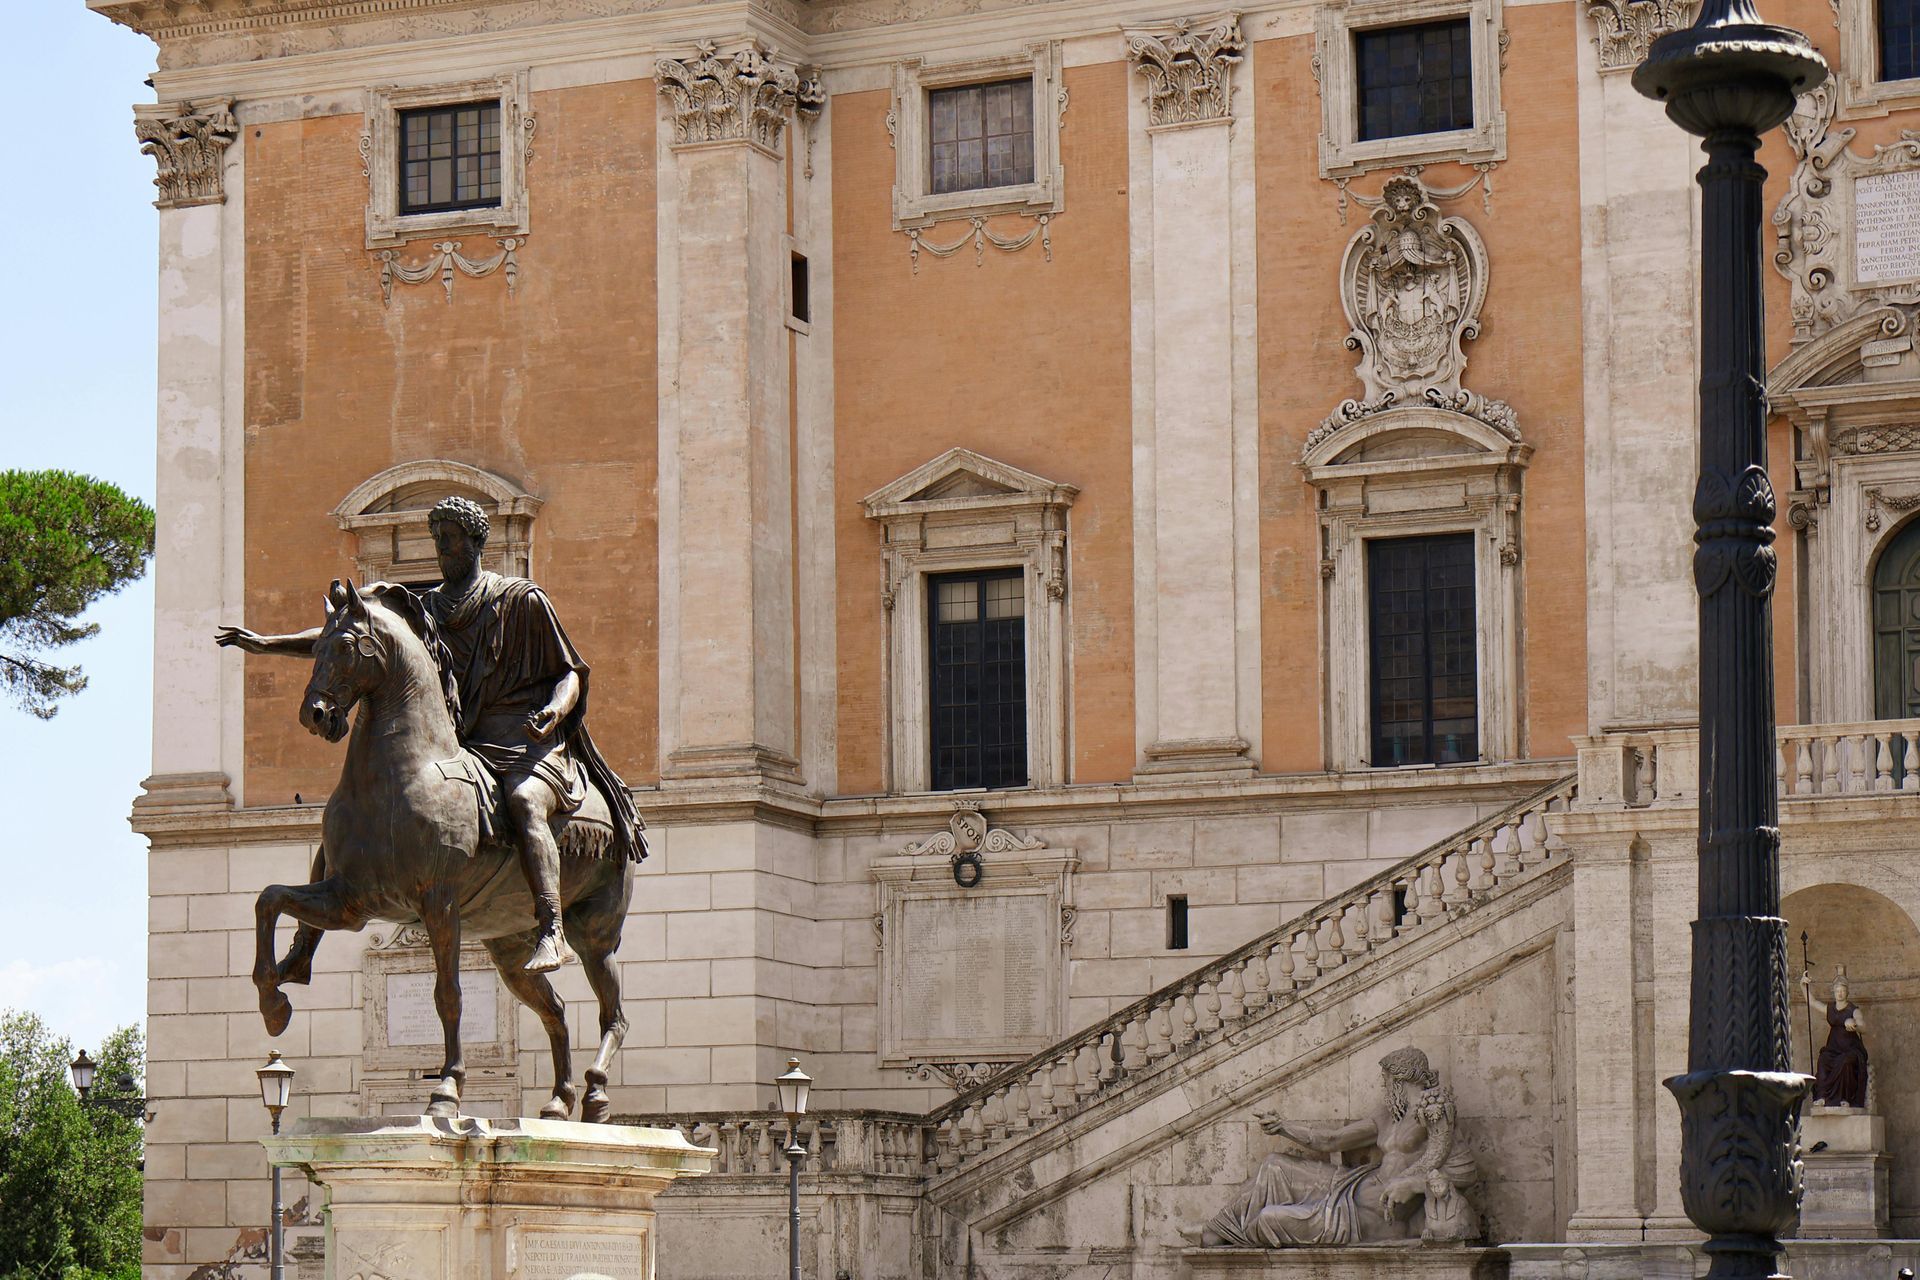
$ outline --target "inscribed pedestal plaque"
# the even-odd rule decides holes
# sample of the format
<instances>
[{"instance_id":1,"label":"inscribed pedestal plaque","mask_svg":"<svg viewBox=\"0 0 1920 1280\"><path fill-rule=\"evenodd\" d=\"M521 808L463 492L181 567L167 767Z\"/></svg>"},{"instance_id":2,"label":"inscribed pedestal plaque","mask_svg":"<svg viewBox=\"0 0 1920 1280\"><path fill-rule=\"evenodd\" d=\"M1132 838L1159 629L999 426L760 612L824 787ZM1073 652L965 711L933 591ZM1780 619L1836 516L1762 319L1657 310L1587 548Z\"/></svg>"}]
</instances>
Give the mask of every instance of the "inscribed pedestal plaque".
<instances>
[{"instance_id":1,"label":"inscribed pedestal plaque","mask_svg":"<svg viewBox=\"0 0 1920 1280\"><path fill-rule=\"evenodd\" d=\"M1855 280L1861 286L1900 282L1920 278L1920 168L1858 177L1854 182Z\"/></svg>"}]
</instances>

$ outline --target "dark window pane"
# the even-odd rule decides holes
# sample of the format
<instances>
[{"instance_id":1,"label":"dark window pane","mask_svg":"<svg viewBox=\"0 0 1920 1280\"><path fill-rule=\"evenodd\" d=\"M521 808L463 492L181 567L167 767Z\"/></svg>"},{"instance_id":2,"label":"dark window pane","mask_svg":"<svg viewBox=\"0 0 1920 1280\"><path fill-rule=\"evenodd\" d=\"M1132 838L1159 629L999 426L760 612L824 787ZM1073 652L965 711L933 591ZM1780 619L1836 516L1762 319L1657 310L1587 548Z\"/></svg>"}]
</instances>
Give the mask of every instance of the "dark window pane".
<instances>
[{"instance_id":1,"label":"dark window pane","mask_svg":"<svg viewBox=\"0 0 1920 1280\"><path fill-rule=\"evenodd\" d=\"M928 580L929 648L931 657L930 738L933 789L1024 786L1027 779L1027 736L1025 652L1025 583L1020 570L938 576Z\"/></svg>"},{"instance_id":2,"label":"dark window pane","mask_svg":"<svg viewBox=\"0 0 1920 1280\"><path fill-rule=\"evenodd\" d=\"M1354 37L1358 96L1359 139L1365 140L1472 128L1471 36L1466 18L1442 22L1357 32ZM1912 4L1920 0L1895 0Z\"/></svg>"},{"instance_id":3,"label":"dark window pane","mask_svg":"<svg viewBox=\"0 0 1920 1280\"><path fill-rule=\"evenodd\" d=\"M1878 31L1880 50L1880 80L1920 78L1920 0L1879 0Z\"/></svg>"},{"instance_id":4,"label":"dark window pane","mask_svg":"<svg viewBox=\"0 0 1920 1280\"><path fill-rule=\"evenodd\" d=\"M1024 184L1034 181L1032 125L1032 80L1025 79L934 90L929 93L930 190L938 193Z\"/></svg>"},{"instance_id":5,"label":"dark window pane","mask_svg":"<svg viewBox=\"0 0 1920 1280\"><path fill-rule=\"evenodd\" d=\"M1464 762L1478 759L1476 619L1472 535L1460 534L1371 541L1367 545L1372 703L1372 763L1376 766Z\"/></svg>"},{"instance_id":6,"label":"dark window pane","mask_svg":"<svg viewBox=\"0 0 1920 1280\"><path fill-rule=\"evenodd\" d=\"M1920 521L1912 522L1896 534L1878 559L1873 576L1875 718L1892 719L1920 716L1920 606Z\"/></svg>"},{"instance_id":7,"label":"dark window pane","mask_svg":"<svg viewBox=\"0 0 1920 1280\"><path fill-rule=\"evenodd\" d=\"M500 105L495 102L406 111L400 114L400 213L417 213L497 206L501 203L500 176Z\"/></svg>"}]
</instances>

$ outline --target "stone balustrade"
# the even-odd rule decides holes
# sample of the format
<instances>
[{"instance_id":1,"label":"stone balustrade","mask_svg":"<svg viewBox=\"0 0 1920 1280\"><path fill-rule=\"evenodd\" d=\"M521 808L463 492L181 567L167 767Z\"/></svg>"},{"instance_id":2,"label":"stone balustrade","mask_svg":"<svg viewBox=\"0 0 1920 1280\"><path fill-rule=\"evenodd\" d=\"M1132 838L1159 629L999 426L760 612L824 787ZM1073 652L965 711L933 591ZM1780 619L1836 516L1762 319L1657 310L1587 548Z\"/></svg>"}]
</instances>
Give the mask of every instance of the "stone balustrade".
<instances>
[{"instance_id":1,"label":"stone balustrade","mask_svg":"<svg viewBox=\"0 0 1920 1280\"><path fill-rule=\"evenodd\" d=\"M1781 726L1777 732L1778 796L1783 800L1817 800L1825 797L1920 791L1920 718L1849 723ZM1684 728L1621 732L1576 739L1579 756L1579 787L1582 808L1694 806L1697 802L1699 760L1697 731Z\"/></svg>"},{"instance_id":2,"label":"stone balustrade","mask_svg":"<svg viewBox=\"0 0 1920 1280\"><path fill-rule=\"evenodd\" d=\"M930 1174L945 1173L1034 1129L1062 1120L1164 1063L1231 1034L1381 949L1433 929L1565 858L1565 846L1547 829L1546 814L1567 811L1575 797L1575 778L1570 776L1380 873L952 1100L926 1118L932 1130Z\"/></svg>"},{"instance_id":3,"label":"stone balustrade","mask_svg":"<svg viewBox=\"0 0 1920 1280\"><path fill-rule=\"evenodd\" d=\"M901 1113L865 1111L823 1111L801 1119L798 1140L808 1154L802 1168L804 1174L856 1174L918 1177L923 1171L924 1134L928 1127L926 1118ZM786 1177L787 1120L779 1113L727 1111L615 1117L618 1123L670 1129L682 1133L698 1146L717 1149L711 1173L717 1175Z\"/></svg>"}]
</instances>

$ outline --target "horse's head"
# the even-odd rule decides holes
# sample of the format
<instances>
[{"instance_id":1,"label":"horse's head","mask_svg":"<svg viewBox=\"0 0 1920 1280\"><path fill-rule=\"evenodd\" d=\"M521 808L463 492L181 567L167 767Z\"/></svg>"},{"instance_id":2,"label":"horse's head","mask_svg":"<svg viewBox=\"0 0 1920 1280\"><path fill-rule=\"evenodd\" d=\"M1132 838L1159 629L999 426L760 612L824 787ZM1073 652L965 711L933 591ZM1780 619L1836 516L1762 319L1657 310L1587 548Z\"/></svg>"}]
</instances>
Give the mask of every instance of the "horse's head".
<instances>
[{"instance_id":1,"label":"horse's head","mask_svg":"<svg viewBox=\"0 0 1920 1280\"><path fill-rule=\"evenodd\" d=\"M387 671L388 646L365 601L351 582L335 581L327 594L328 617L314 648L314 668L300 706L300 721L310 732L336 743L348 733L351 712L360 699L382 682Z\"/></svg>"}]
</instances>

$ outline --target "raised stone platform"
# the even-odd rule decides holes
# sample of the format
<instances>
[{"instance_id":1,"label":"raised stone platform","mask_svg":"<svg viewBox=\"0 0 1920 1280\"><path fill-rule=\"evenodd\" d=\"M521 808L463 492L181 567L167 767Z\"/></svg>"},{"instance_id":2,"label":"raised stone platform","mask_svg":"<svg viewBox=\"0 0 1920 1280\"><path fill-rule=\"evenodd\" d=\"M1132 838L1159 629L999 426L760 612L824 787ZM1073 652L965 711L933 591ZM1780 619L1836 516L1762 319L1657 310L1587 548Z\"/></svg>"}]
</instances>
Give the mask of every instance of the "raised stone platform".
<instances>
[{"instance_id":1,"label":"raised stone platform","mask_svg":"<svg viewBox=\"0 0 1920 1280\"><path fill-rule=\"evenodd\" d=\"M1816 1104L1807 1108L1802 1127L1804 1193L1798 1235L1815 1239L1885 1239L1890 1233L1890 1168L1884 1118L1861 1109Z\"/></svg>"},{"instance_id":2,"label":"raised stone platform","mask_svg":"<svg viewBox=\"0 0 1920 1280\"><path fill-rule=\"evenodd\" d=\"M715 1154L671 1130L524 1119L407 1117L319 1118L297 1122L287 1134L262 1140L274 1164L299 1170L315 1185L326 1213L326 1274L339 1280L358 1275L420 1280L568 1280L587 1275L617 1280L654 1280L656 1263L654 1197L678 1179L706 1173Z\"/></svg>"},{"instance_id":3,"label":"raised stone platform","mask_svg":"<svg viewBox=\"0 0 1920 1280\"><path fill-rule=\"evenodd\" d=\"M1511 1258L1509 1280L1694 1280L1705 1273L1708 1259L1698 1243L1620 1244L1570 1243L1533 1243L1502 1245ZM1784 1270L1794 1280L1894 1280L1902 1266L1920 1270L1920 1240L1822 1240L1788 1239Z\"/></svg>"},{"instance_id":4,"label":"raised stone platform","mask_svg":"<svg viewBox=\"0 0 1920 1280\"><path fill-rule=\"evenodd\" d=\"M1193 1280L1245 1280L1250 1277L1301 1280L1508 1280L1508 1259L1503 1250L1454 1246L1425 1246L1414 1240L1405 1244L1363 1245L1331 1248L1240 1249L1234 1248L1189 1248L1182 1253Z\"/></svg>"}]
</instances>

